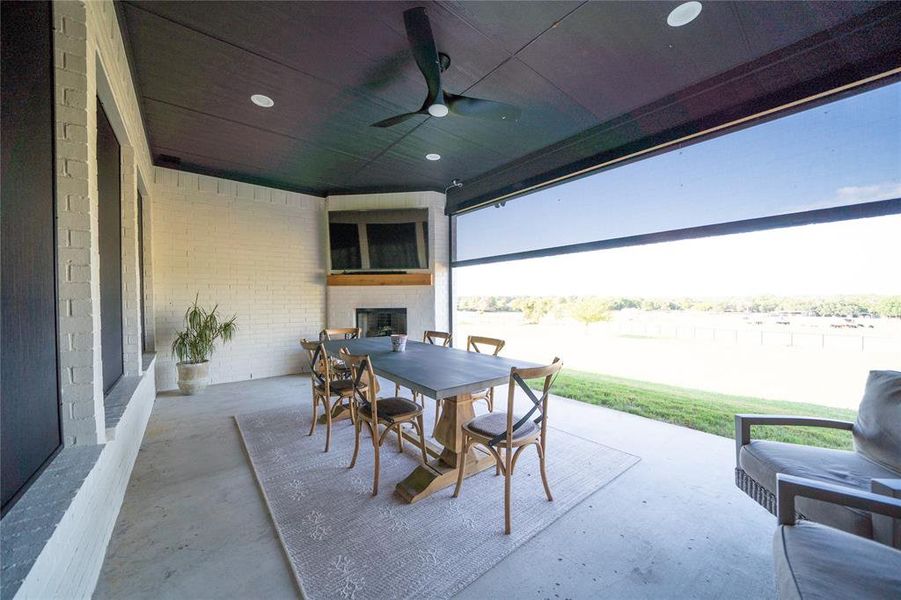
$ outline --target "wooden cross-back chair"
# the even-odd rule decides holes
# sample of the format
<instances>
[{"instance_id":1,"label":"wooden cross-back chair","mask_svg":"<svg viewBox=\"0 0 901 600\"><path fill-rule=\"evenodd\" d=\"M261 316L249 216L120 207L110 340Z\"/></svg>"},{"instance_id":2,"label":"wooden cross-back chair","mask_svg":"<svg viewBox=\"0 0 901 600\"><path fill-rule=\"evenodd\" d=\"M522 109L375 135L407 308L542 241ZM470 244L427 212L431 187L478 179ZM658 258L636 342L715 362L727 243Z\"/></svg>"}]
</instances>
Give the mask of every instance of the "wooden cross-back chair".
<instances>
[{"instance_id":1,"label":"wooden cross-back chair","mask_svg":"<svg viewBox=\"0 0 901 600\"><path fill-rule=\"evenodd\" d=\"M428 330L424 332L422 340L425 343L445 347L450 347L452 340L452 334L448 332L437 331L433 330ZM436 409L433 428L433 437L434 435L434 429L437 425L441 410L441 399L435 399L436 403ZM417 392L413 391L413 401L421 404L424 409L425 397L421 397ZM395 395L399 397L400 391L400 385L395 383Z\"/></svg>"},{"instance_id":2,"label":"wooden cross-back chair","mask_svg":"<svg viewBox=\"0 0 901 600\"><path fill-rule=\"evenodd\" d=\"M342 340L350 340L362 338L362 332L361 328L355 327L347 328L327 328L322 330L319 335L320 341ZM338 379L349 379L351 375L349 369L339 359L331 358L330 360L332 377Z\"/></svg>"},{"instance_id":3,"label":"wooden cross-back chair","mask_svg":"<svg viewBox=\"0 0 901 600\"><path fill-rule=\"evenodd\" d=\"M452 340L452 334L448 332L430 330L426 330L423 335L423 343L427 343L444 347L449 347Z\"/></svg>"},{"instance_id":4,"label":"wooden cross-back chair","mask_svg":"<svg viewBox=\"0 0 901 600\"><path fill-rule=\"evenodd\" d=\"M308 435L313 436L317 423L317 416L319 404L323 405L326 421L326 438L325 451L329 452L333 415L346 407L350 411L353 420L353 411L354 381L349 377L342 379L335 379L331 371L332 367L332 362L329 358L322 343L317 341L310 341L303 339L301 344L308 357L311 373L312 395L313 410L311 427Z\"/></svg>"},{"instance_id":5,"label":"wooden cross-back chair","mask_svg":"<svg viewBox=\"0 0 901 600\"><path fill-rule=\"evenodd\" d=\"M467 351L493 355L496 357L505 345L505 341L500 339L480 336L468 336L467 341ZM472 394L473 400L482 400L486 401L489 412L494 412L494 387Z\"/></svg>"},{"instance_id":6,"label":"wooden cross-back chair","mask_svg":"<svg viewBox=\"0 0 901 600\"><path fill-rule=\"evenodd\" d=\"M466 455L475 443L484 446L496 460L498 474L503 473L505 480L504 502L505 514L505 534L511 533L511 480L517 459L526 447L534 445L538 451L540 473L547 499L552 502L553 498L547 479L546 460L547 409L550 388L564 363L556 357L551 365L531 368L512 368L510 374L507 407L506 412L487 413L470 420L462 426L462 437L463 449L461 463L458 467L458 480L453 496L458 497L461 491L466 465ZM515 392L519 387L534 404L522 418L513 413ZM540 397L526 384L526 380L544 378L543 388Z\"/></svg>"},{"instance_id":7,"label":"wooden cross-back chair","mask_svg":"<svg viewBox=\"0 0 901 600\"><path fill-rule=\"evenodd\" d=\"M323 341L327 341L341 339L347 340L358 339L362 336L362 329L354 326L349 328L329 328L323 329L320 333L320 339Z\"/></svg>"},{"instance_id":8,"label":"wooden cross-back chair","mask_svg":"<svg viewBox=\"0 0 901 600\"><path fill-rule=\"evenodd\" d=\"M349 366L353 375L354 387L354 409L355 443L352 459L348 468L354 468L359 451L361 430L364 424L369 430L374 452L374 469L372 495L378 495L380 468L380 449L386 437L393 428L396 432L398 441L398 451L403 453L403 425L410 423L418 433L423 464L428 461L426 449L421 407L410 399L399 397L378 397L379 386L368 355L353 355L343 348L339 354L342 361ZM378 425L382 425L386 428L380 433Z\"/></svg>"}]
</instances>

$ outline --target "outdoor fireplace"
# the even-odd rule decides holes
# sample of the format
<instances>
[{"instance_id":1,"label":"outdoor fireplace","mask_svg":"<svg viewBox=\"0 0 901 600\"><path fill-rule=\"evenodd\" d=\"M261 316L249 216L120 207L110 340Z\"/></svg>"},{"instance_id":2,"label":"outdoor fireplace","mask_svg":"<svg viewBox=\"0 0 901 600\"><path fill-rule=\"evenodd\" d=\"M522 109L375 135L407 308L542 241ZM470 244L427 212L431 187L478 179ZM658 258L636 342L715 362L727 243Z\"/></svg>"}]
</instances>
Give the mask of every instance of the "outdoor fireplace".
<instances>
[{"instance_id":1,"label":"outdoor fireplace","mask_svg":"<svg viewBox=\"0 0 901 600\"><path fill-rule=\"evenodd\" d=\"M384 336L394 334L407 334L407 308L356 308L356 324L361 330L364 337Z\"/></svg>"}]
</instances>

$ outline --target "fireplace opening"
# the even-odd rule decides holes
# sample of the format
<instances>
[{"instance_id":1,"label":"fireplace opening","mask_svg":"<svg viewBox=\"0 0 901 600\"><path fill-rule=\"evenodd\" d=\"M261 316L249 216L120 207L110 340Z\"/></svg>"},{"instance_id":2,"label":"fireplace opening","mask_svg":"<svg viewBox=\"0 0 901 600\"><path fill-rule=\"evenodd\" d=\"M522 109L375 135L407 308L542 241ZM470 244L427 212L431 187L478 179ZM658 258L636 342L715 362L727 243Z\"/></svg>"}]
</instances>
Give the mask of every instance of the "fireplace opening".
<instances>
[{"instance_id":1,"label":"fireplace opening","mask_svg":"<svg viewBox=\"0 0 901 600\"><path fill-rule=\"evenodd\" d=\"M361 329L363 337L373 337L407 333L407 308L356 308L356 326Z\"/></svg>"}]
</instances>

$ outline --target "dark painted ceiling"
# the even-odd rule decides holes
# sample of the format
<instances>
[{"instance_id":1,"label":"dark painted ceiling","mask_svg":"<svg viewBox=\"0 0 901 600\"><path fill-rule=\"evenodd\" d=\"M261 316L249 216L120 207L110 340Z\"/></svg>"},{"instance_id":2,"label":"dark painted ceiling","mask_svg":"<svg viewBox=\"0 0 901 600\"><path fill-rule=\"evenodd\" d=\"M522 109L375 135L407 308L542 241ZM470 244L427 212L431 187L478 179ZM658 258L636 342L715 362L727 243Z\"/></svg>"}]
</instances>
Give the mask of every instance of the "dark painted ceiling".
<instances>
[{"instance_id":1,"label":"dark painted ceiling","mask_svg":"<svg viewBox=\"0 0 901 600\"><path fill-rule=\"evenodd\" d=\"M157 2L127 2L120 5L155 163L170 166L165 156L180 158L178 168L318 194L435 189L442 190L456 177L467 184L451 198L465 205L721 123L901 66L901 3L857 2L706 2L698 19L682 28L668 27L665 17L679 2ZM414 6L426 6L439 50L453 60L444 77L445 90L518 105L524 111L520 121L493 123L450 115L442 119L419 116L387 130L370 127L372 122L420 108L427 88L412 58L404 32L403 11ZM273 97L276 106L265 110L249 102L255 92ZM434 163L424 158L431 151L443 155Z\"/></svg>"}]
</instances>

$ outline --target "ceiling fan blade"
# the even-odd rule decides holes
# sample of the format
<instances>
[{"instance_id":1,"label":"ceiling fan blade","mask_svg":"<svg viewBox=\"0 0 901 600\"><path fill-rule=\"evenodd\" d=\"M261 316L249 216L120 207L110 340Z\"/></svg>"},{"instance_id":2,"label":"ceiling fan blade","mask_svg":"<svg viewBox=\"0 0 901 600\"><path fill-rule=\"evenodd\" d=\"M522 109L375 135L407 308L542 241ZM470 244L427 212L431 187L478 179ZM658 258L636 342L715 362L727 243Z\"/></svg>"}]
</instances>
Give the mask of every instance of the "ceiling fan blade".
<instances>
[{"instance_id":1,"label":"ceiling fan blade","mask_svg":"<svg viewBox=\"0 0 901 600\"><path fill-rule=\"evenodd\" d=\"M415 116L428 113L421 111L416 111L418 112L407 113L395 116L378 122L371 125L373 127L385 128L390 127L405 121Z\"/></svg>"},{"instance_id":2,"label":"ceiling fan blade","mask_svg":"<svg viewBox=\"0 0 901 600\"><path fill-rule=\"evenodd\" d=\"M437 101L441 102L441 70L440 61L429 20L424 8L418 7L404 11L404 21L408 39L414 58L428 85L428 96L424 106L429 106Z\"/></svg>"},{"instance_id":3,"label":"ceiling fan blade","mask_svg":"<svg viewBox=\"0 0 901 600\"><path fill-rule=\"evenodd\" d=\"M449 110L457 115L496 121L517 121L521 115L521 111L518 107L505 103L444 93L445 99Z\"/></svg>"}]
</instances>

